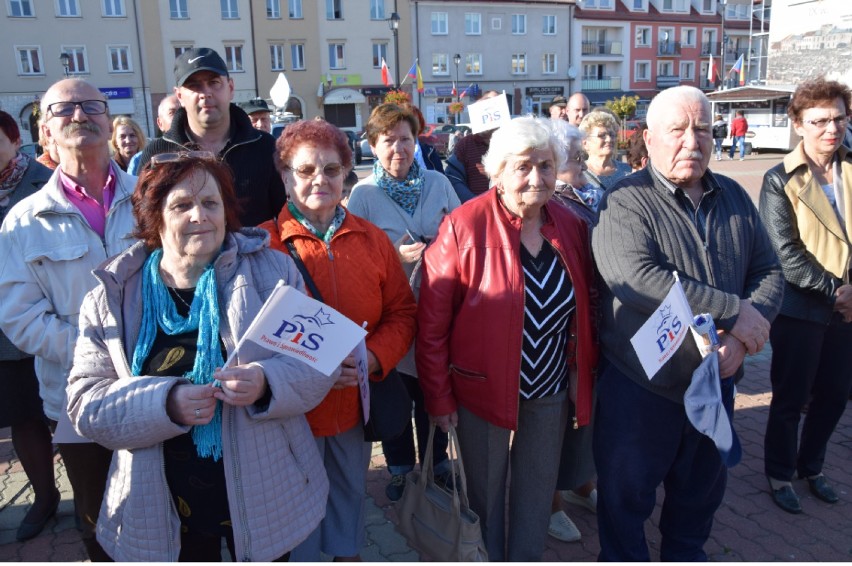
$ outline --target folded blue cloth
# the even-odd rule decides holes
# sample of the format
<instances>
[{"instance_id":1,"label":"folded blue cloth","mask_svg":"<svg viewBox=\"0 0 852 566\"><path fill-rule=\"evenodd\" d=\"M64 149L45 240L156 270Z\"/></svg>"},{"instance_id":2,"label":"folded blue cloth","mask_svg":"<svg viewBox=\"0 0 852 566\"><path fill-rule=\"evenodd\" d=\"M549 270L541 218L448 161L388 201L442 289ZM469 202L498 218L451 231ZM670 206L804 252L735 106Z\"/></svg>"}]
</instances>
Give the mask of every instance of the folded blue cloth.
<instances>
[{"instance_id":1,"label":"folded blue cloth","mask_svg":"<svg viewBox=\"0 0 852 566\"><path fill-rule=\"evenodd\" d=\"M701 433L713 440L726 467L731 468L740 462L742 455L741 445L724 405L721 391L718 358L718 352L712 352L703 359L701 364L693 373L691 383L684 395L684 403L687 416L691 424Z\"/></svg>"}]
</instances>

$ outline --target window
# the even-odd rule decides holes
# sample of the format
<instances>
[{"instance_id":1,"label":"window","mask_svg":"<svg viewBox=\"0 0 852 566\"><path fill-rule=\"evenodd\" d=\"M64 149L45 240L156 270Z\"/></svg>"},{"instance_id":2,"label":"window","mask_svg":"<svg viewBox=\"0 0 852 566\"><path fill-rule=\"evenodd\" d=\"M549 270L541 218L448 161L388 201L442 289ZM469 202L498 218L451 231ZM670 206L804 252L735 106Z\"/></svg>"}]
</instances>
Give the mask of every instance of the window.
<instances>
[{"instance_id":1,"label":"window","mask_svg":"<svg viewBox=\"0 0 852 566\"><path fill-rule=\"evenodd\" d=\"M131 63L130 49L129 45L108 45L107 48L109 72L114 73L132 72Z\"/></svg>"},{"instance_id":2,"label":"window","mask_svg":"<svg viewBox=\"0 0 852 566\"><path fill-rule=\"evenodd\" d=\"M327 20L338 20L343 19L342 6L342 0L326 0L326 16Z\"/></svg>"},{"instance_id":3,"label":"window","mask_svg":"<svg viewBox=\"0 0 852 566\"><path fill-rule=\"evenodd\" d=\"M494 31L500 31L502 28L502 18L500 17L492 17L491 20L491 30Z\"/></svg>"},{"instance_id":4,"label":"window","mask_svg":"<svg viewBox=\"0 0 852 566\"><path fill-rule=\"evenodd\" d=\"M714 0L703 0L701 11L705 13L713 13L714 11L714 4L715 6Z\"/></svg>"},{"instance_id":5,"label":"window","mask_svg":"<svg viewBox=\"0 0 852 566\"><path fill-rule=\"evenodd\" d=\"M526 54L513 54L511 63L512 67L511 74L526 74L527 71L526 66Z\"/></svg>"},{"instance_id":6,"label":"window","mask_svg":"<svg viewBox=\"0 0 852 566\"><path fill-rule=\"evenodd\" d=\"M431 31L432 35L448 35L448 14L445 12L431 12Z\"/></svg>"},{"instance_id":7,"label":"window","mask_svg":"<svg viewBox=\"0 0 852 566\"><path fill-rule=\"evenodd\" d=\"M126 13L125 14L124 0L103 0L103 15L106 17L125 17Z\"/></svg>"},{"instance_id":8,"label":"window","mask_svg":"<svg viewBox=\"0 0 852 566\"><path fill-rule=\"evenodd\" d=\"M673 62L668 60L664 61L657 61L657 77L669 77L674 75L673 68Z\"/></svg>"},{"instance_id":9,"label":"window","mask_svg":"<svg viewBox=\"0 0 852 566\"><path fill-rule=\"evenodd\" d=\"M332 69L344 69L345 67L344 43L331 43L329 46L329 67Z\"/></svg>"},{"instance_id":10,"label":"window","mask_svg":"<svg viewBox=\"0 0 852 566\"><path fill-rule=\"evenodd\" d=\"M680 74L681 80L692 81L695 77L695 61L682 61L680 64Z\"/></svg>"},{"instance_id":11,"label":"window","mask_svg":"<svg viewBox=\"0 0 852 566\"><path fill-rule=\"evenodd\" d=\"M41 75L45 73L42 68L40 47L36 46L16 46L18 70L18 75Z\"/></svg>"},{"instance_id":12,"label":"window","mask_svg":"<svg viewBox=\"0 0 852 566\"><path fill-rule=\"evenodd\" d=\"M696 47L696 28L683 28L681 31L681 42L683 47Z\"/></svg>"},{"instance_id":13,"label":"window","mask_svg":"<svg viewBox=\"0 0 852 566\"><path fill-rule=\"evenodd\" d=\"M512 35L526 35L526 14L512 14Z\"/></svg>"},{"instance_id":14,"label":"window","mask_svg":"<svg viewBox=\"0 0 852 566\"><path fill-rule=\"evenodd\" d=\"M557 67L557 57L555 53L545 53L542 58L542 74L555 74Z\"/></svg>"},{"instance_id":15,"label":"window","mask_svg":"<svg viewBox=\"0 0 852 566\"><path fill-rule=\"evenodd\" d=\"M449 75L449 58L448 54L444 53L434 53L432 59L432 73L434 76L443 75Z\"/></svg>"},{"instance_id":16,"label":"window","mask_svg":"<svg viewBox=\"0 0 852 566\"><path fill-rule=\"evenodd\" d=\"M187 4L187 0L169 0L170 18L173 19L189 19Z\"/></svg>"},{"instance_id":17,"label":"window","mask_svg":"<svg viewBox=\"0 0 852 566\"><path fill-rule=\"evenodd\" d=\"M651 27L636 27L636 38L635 47L650 47L651 43Z\"/></svg>"},{"instance_id":18,"label":"window","mask_svg":"<svg viewBox=\"0 0 852 566\"><path fill-rule=\"evenodd\" d=\"M465 75L482 75L482 53L470 53L465 55Z\"/></svg>"},{"instance_id":19,"label":"window","mask_svg":"<svg viewBox=\"0 0 852 566\"><path fill-rule=\"evenodd\" d=\"M60 47L60 52L65 52L70 56L69 61L69 74L84 74L89 72L88 69L86 50L85 46L63 46Z\"/></svg>"},{"instance_id":20,"label":"window","mask_svg":"<svg viewBox=\"0 0 852 566\"><path fill-rule=\"evenodd\" d=\"M611 8L613 5L612 0L585 0L583 8Z\"/></svg>"},{"instance_id":21,"label":"window","mask_svg":"<svg viewBox=\"0 0 852 566\"><path fill-rule=\"evenodd\" d=\"M266 0L266 13L268 19L281 19L280 0Z\"/></svg>"},{"instance_id":22,"label":"window","mask_svg":"<svg viewBox=\"0 0 852 566\"><path fill-rule=\"evenodd\" d=\"M666 12L683 12L687 11L687 4L686 0L663 0L662 5L661 11Z\"/></svg>"},{"instance_id":23,"label":"window","mask_svg":"<svg viewBox=\"0 0 852 566\"><path fill-rule=\"evenodd\" d=\"M373 43L372 48L373 68L381 68L381 64L383 57L386 61L389 56L387 50L389 45L385 42L382 43Z\"/></svg>"},{"instance_id":24,"label":"window","mask_svg":"<svg viewBox=\"0 0 852 566\"><path fill-rule=\"evenodd\" d=\"M288 0L289 18L292 19L303 19L302 10L302 0Z\"/></svg>"},{"instance_id":25,"label":"window","mask_svg":"<svg viewBox=\"0 0 852 566\"><path fill-rule=\"evenodd\" d=\"M465 13L465 35L481 35L481 13Z\"/></svg>"},{"instance_id":26,"label":"window","mask_svg":"<svg viewBox=\"0 0 852 566\"><path fill-rule=\"evenodd\" d=\"M12 17L33 17L34 15L31 0L9 0L9 9L10 7L9 15Z\"/></svg>"},{"instance_id":27,"label":"window","mask_svg":"<svg viewBox=\"0 0 852 566\"><path fill-rule=\"evenodd\" d=\"M220 0L221 15L222 19L239 19L239 14L238 9L237 0Z\"/></svg>"},{"instance_id":28,"label":"window","mask_svg":"<svg viewBox=\"0 0 852 566\"><path fill-rule=\"evenodd\" d=\"M634 80L638 82L650 81L650 61L636 61L634 64Z\"/></svg>"},{"instance_id":29,"label":"window","mask_svg":"<svg viewBox=\"0 0 852 566\"><path fill-rule=\"evenodd\" d=\"M385 13L385 0L370 0L370 18L373 20L383 20L386 18Z\"/></svg>"},{"instance_id":30,"label":"window","mask_svg":"<svg viewBox=\"0 0 852 566\"><path fill-rule=\"evenodd\" d=\"M273 44L270 44L270 60L271 62L270 71L281 71L285 70L285 45L280 43Z\"/></svg>"},{"instance_id":31,"label":"window","mask_svg":"<svg viewBox=\"0 0 852 566\"><path fill-rule=\"evenodd\" d=\"M633 0L633 10L644 10L645 8L645 0Z\"/></svg>"},{"instance_id":32,"label":"window","mask_svg":"<svg viewBox=\"0 0 852 566\"><path fill-rule=\"evenodd\" d=\"M193 48L193 44L177 44L173 45L175 58L179 57L183 53Z\"/></svg>"},{"instance_id":33,"label":"window","mask_svg":"<svg viewBox=\"0 0 852 566\"><path fill-rule=\"evenodd\" d=\"M224 58L229 72L243 72L243 62L242 58L243 54L243 44L231 44L229 45L225 45L225 56Z\"/></svg>"},{"instance_id":34,"label":"window","mask_svg":"<svg viewBox=\"0 0 852 566\"><path fill-rule=\"evenodd\" d=\"M556 26L556 15L544 15L542 21L542 31L543 35L556 35L557 31Z\"/></svg>"},{"instance_id":35,"label":"window","mask_svg":"<svg viewBox=\"0 0 852 566\"><path fill-rule=\"evenodd\" d=\"M291 48L292 70L305 70L304 44L291 44Z\"/></svg>"},{"instance_id":36,"label":"window","mask_svg":"<svg viewBox=\"0 0 852 566\"><path fill-rule=\"evenodd\" d=\"M61 17L79 17L80 15L78 0L56 0L57 10L57 15Z\"/></svg>"}]
</instances>

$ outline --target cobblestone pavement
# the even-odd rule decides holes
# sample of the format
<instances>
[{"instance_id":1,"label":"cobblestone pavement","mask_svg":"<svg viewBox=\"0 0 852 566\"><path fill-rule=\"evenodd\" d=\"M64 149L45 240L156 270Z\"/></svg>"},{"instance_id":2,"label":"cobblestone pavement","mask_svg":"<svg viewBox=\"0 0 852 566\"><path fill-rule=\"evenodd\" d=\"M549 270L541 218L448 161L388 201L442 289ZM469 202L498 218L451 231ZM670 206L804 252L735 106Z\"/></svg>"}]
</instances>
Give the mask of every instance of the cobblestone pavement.
<instances>
[{"instance_id":1,"label":"cobblestone pavement","mask_svg":"<svg viewBox=\"0 0 852 566\"><path fill-rule=\"evenodd\" d=\"M822 503L810 495L803 481L795 481L794 486L802 498L804 514L796 516L786 514L774 506L768 494L762 459L763 436L770 398L769 367L769 348L746 361L746 376L740 384L734 422L743 447L743 461L730 471L725 499L715 518L712 534L705 548L711 561L826 561L847 562L852 560L852 412L846 411L828 447L825 472L840 495L841 501L834 505ZM0 431L0 561L83 561L87 558L74 527L72 493L61 461L57 456L56 469L62 500L57 514L41 535L25 543L15 542L15 531L31 501L32 492L12 448L8 428ZM409 547L395 529L396 515L383 490L390 477L385 469L380 445L376 443L368 477L367 541L361 556L367 561L409 562L429 559ZM599 550L595 515L582 508L565 504L565 509L584 536L578 543L565 543L549 538L544 556L545 561L595 562ZM711 169L740 180L756 201L763 172L781 159L781 155L749 156L745 161L711 161ZM658 525L662 495L660 489L657 508L645 528L653 558L658 560L660 539Z\"/></svg>"}]
</instances>

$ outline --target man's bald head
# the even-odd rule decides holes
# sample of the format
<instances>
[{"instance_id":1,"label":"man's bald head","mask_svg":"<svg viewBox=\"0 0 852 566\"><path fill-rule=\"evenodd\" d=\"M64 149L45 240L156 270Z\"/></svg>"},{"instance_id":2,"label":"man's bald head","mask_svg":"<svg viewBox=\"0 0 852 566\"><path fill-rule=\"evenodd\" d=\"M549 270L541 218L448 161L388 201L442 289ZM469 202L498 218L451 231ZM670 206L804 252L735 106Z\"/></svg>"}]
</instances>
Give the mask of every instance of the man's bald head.
<instances>
[{"instance_id":1,"label":"man's bald head","mask_svg":"<svg viewBox=\"0 0 852 566\"><path fill-rule=\"evenodd\" d=\"M82 153L101 152L108 156L109 152L108 144L112 131L112 122L109 115L106 97L91 83L79 78L62 79L51 86L44 95L41 102L43 121L42 132L48 142L55 143L62 162L68 159L77 159ZM76 103L69 115L57 116L51 106L59 102ZM103 105L85 108L81 103L87 101L102 101Z\"/></svg>"},{"instance_id":2,"label":"man's bald head","mask_svg":"<svg viewBox=\"0 0 852 566\"><path fill-rule=\"evenodd\" d=\"M655 96L649 104L646 116L646 121L650 130L659 129L662 122L672 107L685 105L692 103L700 105L707 116L711 116L711 106L709 100L701 90L691 86L682 85L664 90Z\"/></svg>"},{"instance_id":3,"label":"man's bald head","mask_svg":"<svg viewBox=\"0 0 852 566\"><path fill-rule=\"evenodd\" d=\"M565 111L566 116L569 123L578 127L583 118L590 112L590 101L583 93L577 92L572 95L568 100L567 107Z\"/></svg>"},{"instance_id":4,"label":"man's bald head","mask_svg":"<svg viewBox=\"0 0 852 566\"><path fill-rule=\"evenodd\" d=\"M180 104L176 96L173 94L162 99L158 107L157 125L161 132L165 132L169 130L171 126L172 120L176 112L180 108Z\"/></svg>"},{"instance_id":5,"label":"man's bald head","mask_svg":"<svg viewBox=\"0 0 852 566\"><path fill-rule=\"evenodd\" d=\"M76 78L67 78L59 81L50 86L44 95L41 100L41 112L43 116L46 115L48 106L53 103L66 100L61 97L70 92L81 94L86 94L87 98L83 98L80 100L101 100L106 101L106 96L93 85L84 79Z\"/></svg>"}]
</instances>

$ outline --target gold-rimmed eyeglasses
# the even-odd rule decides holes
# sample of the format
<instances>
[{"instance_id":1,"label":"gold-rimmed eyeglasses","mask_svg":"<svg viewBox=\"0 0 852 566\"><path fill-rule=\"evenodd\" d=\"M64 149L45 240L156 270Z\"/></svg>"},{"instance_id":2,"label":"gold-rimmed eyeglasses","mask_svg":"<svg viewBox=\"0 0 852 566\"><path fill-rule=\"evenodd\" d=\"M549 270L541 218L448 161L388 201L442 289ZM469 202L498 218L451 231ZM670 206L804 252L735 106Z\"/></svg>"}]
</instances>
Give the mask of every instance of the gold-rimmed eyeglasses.
<instances>
[{"instance_id":1,"label":"gold-rimmed eyeglasses","mask_svg":"<svg viewBox=\"0 0 852 566\"><path fill-rule=\"evenodd\" d=\"M315 178L318 174L322 173L325 177L332 178L340 176L343 172L344 168L342 164L338 163L330 163L321 167L311 164L304 164L297 167L287 167L287 170L292 171L296 176L307 180Z\"/></svg>"},{"instance_id":2,"label":"gold-rimmed eyeglasses","mask_svg":"<svg viewBox=\"0 0 852 566\"><path fill-rule=\"evenodd\" d=\"M188 159L201 159L213 161L218 160L214 152L198 150L191 150L189 151L160 153L152 156L149 162L149 167L152 168L167 163L177 162Z\"/></svg>"},{"instance_id":3,"label":"gold-rimmed eyeglasses","mask_svg":"<svg viewBox=\"0 0 852 566\"><path fill-rule=\"evenodd\" d=\"M812 120L802 120L803 123L811 125L820 130L827 128L828 124L832 121L838 129L842 129L846 124L849 120L849 116L838 116L831 118L824 118Z\"/></svg>"}]
</instances>

